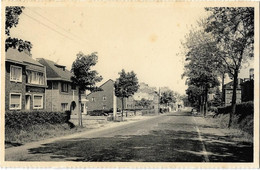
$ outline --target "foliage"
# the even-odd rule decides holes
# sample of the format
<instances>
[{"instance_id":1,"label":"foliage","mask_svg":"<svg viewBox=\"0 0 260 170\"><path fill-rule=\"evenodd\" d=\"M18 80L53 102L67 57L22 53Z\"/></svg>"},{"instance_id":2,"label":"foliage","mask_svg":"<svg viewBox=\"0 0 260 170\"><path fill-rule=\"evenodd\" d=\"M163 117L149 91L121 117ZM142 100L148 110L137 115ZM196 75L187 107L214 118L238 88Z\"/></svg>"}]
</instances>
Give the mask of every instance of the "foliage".
<instances>
[{"instance_id":1,"label":"foliage","mask_svg":"<svg viewBox=\"0 0 260 170\"><path fill-rule=\"evenodd\" d=\"M153 101L149 100L143 98L139 101L134 101L136 102L136 106L140 106L144 108L148 108L151 104L152 102Z\"/></svg>"},{"instance_id":2,"label":"foliage","mask_svg":"<svg viewBox=\"0 0 260 170\"><path fill-rule=\"evenodd\" d=\"M20 52L24 50L28 50L30 53L32 46L32 45L29 41L25 41L21 39L15 38L10 37L10 29L17 26L19 22L19 15L21 15L24 8L23 6L7 6L6 9L5 18L6 16L5 25L5 33L7 36L5 43L5 51L6 51L10 48L17 48Z\"/></svg>"},{"instance_id":3,"label":"foliage","mask_svg":"<svg viewBox=\"0 0 260 170\"><path fill-rule=\"evenodd\" d=\"M232 121L232 116L236 111L236 92L238 80L238 74L241 68L241 64L246 61L248 57L253 57L254 39L254 7L214 7L212 8L205 8L206 10L211 12L204 25L205 31L211 33L216 41L219 51L218 55L220 58L220 62L226 66L229 75L232 80L233 78L233 84L232 107L232 112L230 112L230 116L229 127Z\"/></svg>"},{"instance_id":4,"label":"foliage","mask_svg":"<svg viewBox=\"0 0 260 170\"><path fill-rule=\"evenodd\" d=\"M175 103L176 101L176 96L175 96L173 91L172 90L168 90L161 93L160 101L160 104L164 104L168 105L170 103Z\"/></svg>"},{"instance_id":5,"label":"foliage","mask_svg":"<svg viewBox=\"0 0 260 170\"><path fill-rule=\"evenodd\" d=\"M23 111L9 111L5 112L5 127L7 128L21 130L34 125L47 124L45 123L54 124L60 124L68 122L68 121L70 118L70 114L67 112L57 112L37 111L33 111L29 112Z\"/></svg>"},{"instance_id":6,"label":"foliage","mask_svg":"<svg viewBox=\"0 0 260 170\"><path fill-rule=\"evenodd\" d=\"M254 102L252 101L248 101L250 102L244 102L236 105L236 110L235 114L238 115L247 115L254 114ZM217 115L218 114L229 114L232 110L232 106L230 105L231 106L222 107L218 107Z\"/></svg>"},{"instance_id":7,"label":"foliage","mask_svg":"<svg viewBox=\"0 0 260 170\"><path fill-rule=\"evenodd\" d=\"M124 69L119 73L120 76L116 81L114 85L115 89L115 94L117 97L126 98L127 98L133 95L137 91L139 87L138 82L138 80L135 73L133 71L126 73Z\"/></svg>"},{"instance_id":8,"label":"foliage","mask_svg":"<svg viewBox=\"0 0 260 170\"><path fill-rule=\"evenodd\" d=\"M207 102L208 104L207 96L210 89L215 87L219 85L218 77L222 71L222 67L219 66L218 57L216 54L218 51L216 43L211 35L206 33L200 28L198 30L194 29L190 31L190 32L186 37L185 43L182 43L186 51L185 52L186 61L184 74L182 76L187 78L188 89L186 91L187 96L188 94L188 99L192 104L195 107L203 106L205 108L200 111L203 111L205 116L207 109Z\"/></svg>"},{"instance_id":9,"label":"foliage","mask_svg":"<svg viewBox=\"0 0 260 170\"><path fill-rule=\"evenodd\" d=\"M91 55L86 55L81 52L79 52L76 59L73 63L72 66L71 71L73 74L72 80L75 84L79 86L80 90L80 91L91 90L89 91L94 91L98 89L96 86L96 83L101 81L103 79L102 76L99 76L97 71L95 70L91 70L92 67L95 66L98 61L98 57L96 52L89 54Z\"/></svg>"},{"instance_id":10,"label":"foliage","mask_svg":"<svg viewBox=\"0 0 260 170\"><path fill-rule=\"evenodd\" d=\"M131 96L136 92L137 92L138 88L139 88L138 81L136 74L133 71L129 72L126 73L124 69L123 68L121 72L119 72L119 76L120 75L117 79L114 85L115 89L115 94L116 96L121 98L122 104L122 115L123 117L123 113L124 107L123 109L124 103L124 98L127 98Z\"/></svg>"}]
</instances>

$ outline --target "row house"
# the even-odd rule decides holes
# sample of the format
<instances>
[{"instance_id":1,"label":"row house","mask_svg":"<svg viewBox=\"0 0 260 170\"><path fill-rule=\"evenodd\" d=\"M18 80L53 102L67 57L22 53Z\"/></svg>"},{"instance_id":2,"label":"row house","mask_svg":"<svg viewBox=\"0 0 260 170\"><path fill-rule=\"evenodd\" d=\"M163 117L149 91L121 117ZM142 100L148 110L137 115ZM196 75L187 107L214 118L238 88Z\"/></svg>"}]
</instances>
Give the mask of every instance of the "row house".
<instances>
[{"instance_id":1,"label":"row house","mask_svg":"<svg viewBox=\"0 0 260 170\"><path fill-rule=\"evenodd\" d=\"M47 84L46 95L46 110L51 111L65 111L70 110L72 115L73 114L77 114L81 111L80 110L84 111L85 109L84 104L83 102L81 106L79 106L79 99L78 95L79 91L79 87L74 84L73 83L71 79L73 75L70 71L67 70L65 66L61 65L49 60L42 58L38 58L37 61L46 67Z\"/></svg>"},{"instance_id":2,"label":"row house","mask_svg":"<svg viewBox=\"0 0 260 170\"><path fill-rule=\"evenodd\" d=\"M19 52L18 50L9 48L5 54L5 102L5 110L17 110L21 111L28 110L42 110L46 108L46 97L45 90L47 86L46 79L46 68L41 64L35 60L29 55L25 52Z\"/></svg>"}]
</instances>

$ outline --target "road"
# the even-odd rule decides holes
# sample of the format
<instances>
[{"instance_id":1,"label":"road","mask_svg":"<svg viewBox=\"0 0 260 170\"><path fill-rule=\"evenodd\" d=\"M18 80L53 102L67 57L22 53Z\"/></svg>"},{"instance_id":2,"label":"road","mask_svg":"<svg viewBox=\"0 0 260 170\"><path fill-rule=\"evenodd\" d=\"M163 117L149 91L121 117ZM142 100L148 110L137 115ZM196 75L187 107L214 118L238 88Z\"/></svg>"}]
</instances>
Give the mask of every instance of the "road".
<instances>
[{"instance_id":1,"label":"road","mask_svg":"<svg viewBox=\"0 0 260 170\"><path fill-rule=\"evenodd\" d=\"M140 121L103 129L89 133L82 133L77 136L73 136L52 141L43 144L39 144L13 149L15 148L6 149L6 161L87 161L98 162L102 161L111 162L253 162L253 147L252 143L241 142L234 140L225 134L216 126L208 123L204 118L197 116L193 116L187 112L175 112L156 116Z\"/></svg>"}]
</instances>

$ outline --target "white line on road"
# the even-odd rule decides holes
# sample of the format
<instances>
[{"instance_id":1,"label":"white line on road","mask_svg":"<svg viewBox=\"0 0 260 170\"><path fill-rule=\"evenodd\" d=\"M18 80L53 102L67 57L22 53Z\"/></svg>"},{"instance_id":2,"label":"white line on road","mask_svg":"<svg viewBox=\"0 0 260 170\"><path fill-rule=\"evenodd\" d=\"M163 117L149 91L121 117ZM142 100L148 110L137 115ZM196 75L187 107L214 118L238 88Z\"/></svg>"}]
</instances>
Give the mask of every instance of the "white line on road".
<instances>
[{"instance_id":1,"label":"white line on road","mask_svg":"<svg viewBox=\"0 0 260 170\"><path fill-rule=\"evenodd\" d=\"M199 136L199 140L201 141L202 145L203 153L205 160L205 162L209 162L208 153L207 152L203 141L201 135L199 128L197 126L197 122L195 118L193 117L194 120L196 124L196 129Z\"/></svg>"}]
</instances>

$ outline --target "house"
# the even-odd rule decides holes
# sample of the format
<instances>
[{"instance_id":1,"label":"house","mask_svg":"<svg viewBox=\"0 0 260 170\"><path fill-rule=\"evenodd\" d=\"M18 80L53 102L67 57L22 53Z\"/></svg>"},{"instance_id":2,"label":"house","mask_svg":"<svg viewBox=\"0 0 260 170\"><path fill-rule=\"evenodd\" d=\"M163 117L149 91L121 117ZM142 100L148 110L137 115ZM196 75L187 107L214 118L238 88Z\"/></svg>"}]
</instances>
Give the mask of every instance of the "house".
<instances>
[{"instance_id":1,"label":"house","mask_svg":"<svg viewBox=\"0 0 260 170\"><path fill-rule=\"evenodd\" d=\"M79 99L78 95L79 91L79 87L74 84L73 83L71 79L73 75L70 71L67 70L65 66L61 65L49 60L42 58L38 58L37 61L46 67L47 86L48 86L46 90L46 109L49 111L64 111L71 110L71 114L77 114L80 112ZM83 111L84 109L84 102L81 107Z\"/></svg>"},{"instance_id":2,"label":"house","mask_svg":"<svg viewBox=\"0 0 260 170\"><path fill-rule=\"evenodd\" d=\"M104 83L99 87L102 90L100 91L93 92L87 95L87 101L88 99L87 106L87 110L89 111L100 110L104 110L106 111L111 110L113 109L114 91L114 81L110 79ZM122 104L121 99L117 97L116 100L117 98L116 104L117 102L117 108L121 110L122 108ZM124 99L124 105L127 106L126 99ZM124 107L124 109L127 109L127 107Z\"/></svg>"},{"instance_id":3,"label":"house","mask_svg":"<svg viewBox=\"0 0 260 170\"><path fill-rule=\"evenodd\" d=\"M133 99L135 102L140 101L143 99L151 101L151 106L150 104L149 109L154 109L156 114L159 110L159 94L157 92L155 87L151 87L144 83L140 83L140 86L137 92L133 95Z\"/></svg>"},{"instance_id":4,"label":"house","mask_svg":"<svg viewBox=\"0 0 260 170\"><path fill-rule=\"evenodd\" d=\"M232 81L228 83L223 86L223 98L225 106L231 105L233 92L233 81ZM243 81L243 79L239 78L238 79L237 89L236 96L236 103L241 103L242 99L241 93L242 93L241 85L240 85Z\"/></svg>"},{"instance_id":5,"label":"house","mask_svg":"<svg viewBox=\"0 0 260 170\"><path fill-rule=\"evenodd\" d=\"M249 71L249 78L245 78L243 82L242 84L241 82L242 98L242 102L253 101L254 99L254 70L252 67Z\"/></svg>"},{"instance_id":6,"label":"house","mask_svg":"<svg viewBox=\"0 0 260 170\"><path fill-rule=\"evenodd\" d=\"M5 54L5 110L42 110L46 108L46 89L47 85L46 80L46 68L41 64L35 60L29 55L25 52L19 52L18 50L9 48Z\"/></svg>"}]
</instances>

